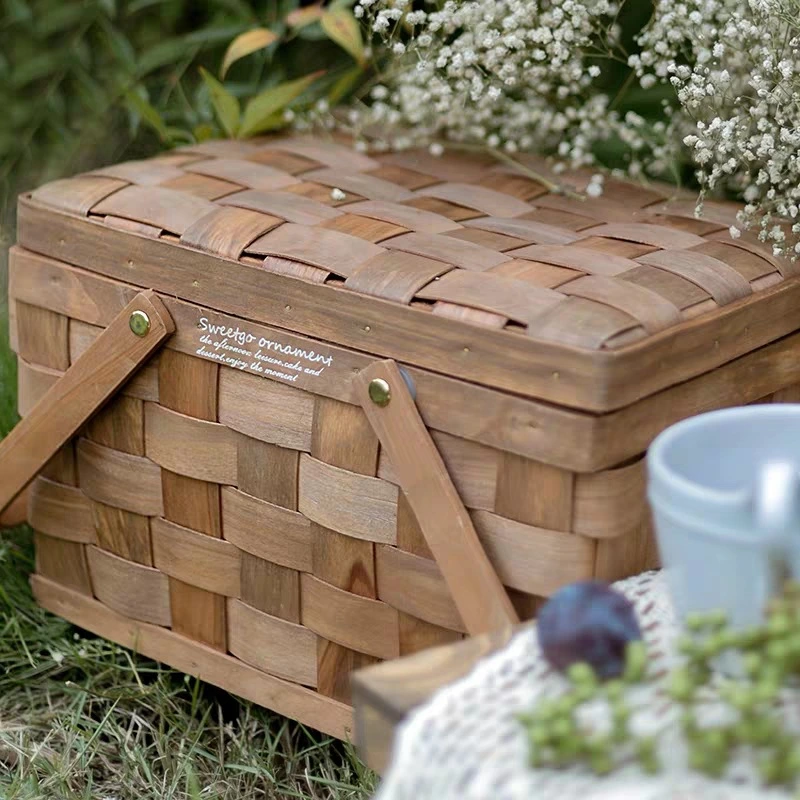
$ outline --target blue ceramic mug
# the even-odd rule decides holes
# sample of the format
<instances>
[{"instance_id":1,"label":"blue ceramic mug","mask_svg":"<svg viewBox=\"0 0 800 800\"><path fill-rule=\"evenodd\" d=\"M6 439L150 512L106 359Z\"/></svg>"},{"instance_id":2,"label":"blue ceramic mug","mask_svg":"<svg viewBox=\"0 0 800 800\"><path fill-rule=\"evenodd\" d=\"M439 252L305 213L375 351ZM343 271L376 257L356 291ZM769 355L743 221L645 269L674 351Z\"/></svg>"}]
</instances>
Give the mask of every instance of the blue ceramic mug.
<instances>
[{"instance_id":1,"label":"blue ceramic mug","mask_svg":"<svg viewBox=\"0 0 800 800\"><path fill-rule=\"evenodd\" d=\"M800 579L800 404L767 404L733 408L699 415L671 426L657 437L647 453L648 495L653 513L657 541L676 613L681 617L692 611L725 610L733 627L740 628L761 623L767 602L778 593L785 577Z\"/></svg>"}]
</instances>

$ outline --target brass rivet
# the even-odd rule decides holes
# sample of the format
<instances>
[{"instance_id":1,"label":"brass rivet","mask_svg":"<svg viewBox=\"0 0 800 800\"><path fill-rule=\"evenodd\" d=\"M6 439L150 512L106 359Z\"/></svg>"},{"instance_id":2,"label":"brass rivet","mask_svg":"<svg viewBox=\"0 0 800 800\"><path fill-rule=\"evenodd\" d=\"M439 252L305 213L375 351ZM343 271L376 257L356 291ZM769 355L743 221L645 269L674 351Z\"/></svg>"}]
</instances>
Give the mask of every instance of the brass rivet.
<instances>
[{"instance_id":1,"label":"brass rivet","mask_svg":"<svg viewBox=\"0 0 800 800\"><path fill-rule=\"evenodd\" d=\"M377 405L381 407L385 407L389 404L391 397L391 392L389 384L384 379L376 378L371 381L369 385L368 392L371 400Z\"/></svg>"},{"instance_id":2,"label":"brass rivet","mask_svg":"<svg viewBox=\"0 0 800 800\"><path fill-rule=\"evenodd\" d=\"M139 309L131 313L129 321L129 327L134 334L140 337L146 336L150 329L150 320L147 314Z\"/></svg>"}]
</instances>

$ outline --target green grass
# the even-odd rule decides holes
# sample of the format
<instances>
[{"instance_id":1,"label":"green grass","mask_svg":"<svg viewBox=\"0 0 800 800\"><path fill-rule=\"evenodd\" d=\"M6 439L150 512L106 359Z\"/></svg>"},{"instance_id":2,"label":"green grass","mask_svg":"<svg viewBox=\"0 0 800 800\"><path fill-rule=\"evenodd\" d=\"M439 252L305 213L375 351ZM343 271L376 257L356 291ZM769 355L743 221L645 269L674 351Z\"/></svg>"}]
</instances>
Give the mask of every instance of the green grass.
<instances>
[{"instance_id":1,"label":"green grass","mask_svg":"<svg viewBox=\"0 0 800 800\"><path fill-rule=\"evenodd\" d=\"M251 798L325 798L347 800L369 797L376 780L357 759L351 746L338 742L84 632L35 607L27 580L34 563L30 530L22 529L0 534L0 797L4 800L134 800L247 800ZM0 438L15 422L16 366L8 345L2 297L0 301Z\"/></svg>"}]
</instances>

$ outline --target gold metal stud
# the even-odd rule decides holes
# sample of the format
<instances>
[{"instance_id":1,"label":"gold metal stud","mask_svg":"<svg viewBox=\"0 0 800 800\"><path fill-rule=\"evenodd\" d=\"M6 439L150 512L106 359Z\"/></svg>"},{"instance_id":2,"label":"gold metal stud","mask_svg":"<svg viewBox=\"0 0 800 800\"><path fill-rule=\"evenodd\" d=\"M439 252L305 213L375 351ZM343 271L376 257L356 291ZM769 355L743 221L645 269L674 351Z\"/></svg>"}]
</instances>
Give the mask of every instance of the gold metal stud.
<instances>
[{"instance_id":1,"label":"gold metal stud","mask_svg":"<svg viewBox=\"0 0 800 800\"><path fill-rule=\"evenodd\" d=\"M391 397L391 390L388 382L379 378L371 380L368 389L369 396L373 403L383 408L389 404Z\"/></svg>"},{"instance_id":2,"label":"gold metal stud","mask_svg":"<svg viewBox=\"0 0 800 800\"><path fill-rule=\"evenodd\" d=\"M139 309L131 313L129 321L129 327L134 334L140 337L146 336L150 330L151 325L150 320L147 314Z\"/></svg>"}]
</instances>

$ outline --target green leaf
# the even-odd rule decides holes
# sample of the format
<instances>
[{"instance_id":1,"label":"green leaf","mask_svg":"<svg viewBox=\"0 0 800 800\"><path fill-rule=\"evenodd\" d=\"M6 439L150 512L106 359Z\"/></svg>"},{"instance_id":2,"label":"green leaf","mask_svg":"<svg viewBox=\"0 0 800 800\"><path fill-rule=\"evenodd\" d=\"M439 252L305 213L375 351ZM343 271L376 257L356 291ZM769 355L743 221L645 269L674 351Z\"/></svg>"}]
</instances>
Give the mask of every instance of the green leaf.
<instances>
[{"instance_id":1,"label":"green leaf","mask_svg":"<svg viewBox=\"0 0 800 800\"><path fill-rule=\"evenodd\" d=\"M241 137L251 136L266 130L274 129L278 113L299 96L315 81L322 75L322 70L309 75L271 87L252 98L247 105L245 109L239 135Z\"/></svg>"},{"instance_id":2,"label":"green leaf","mask_svg":"<svg viewBox=\"0 0 800 800\"><path fill-rule=\"evenodd\" d=\"M328 101L331 106L335 106L345 98L358 84L364 73L364 69L361 65L357 65L346 71L332 86L328 94Z\"/></svg>"},{"instance_id":3,"label":"green leaf","mask_svg":"<svg viewBox=\"0 0 800 800\"><path fill-rule=\"evenodd\" d=\"M162 119L159 113L148 101L143 95L135 91L131 91L126 94L126 102L129 108L156 131L161 141L166 142L170 139L166 124Z\"/></svg>"},{"instance_id":4,"label":"green leaf","mask_svg":"<svg viewBox=\"0 0 800 800\"><path fill-rule=\"evenodd\" d=\"M219 76L223 78L232 64L250 54L267 47L278 40L278 35L266 28L255 28L239 35L229 45L224 56Z\"/></svg>"},{"instance_id":5,"label":"green leaf","mask_svg":"<svg viewBox=\"0 0 800 800\"><path fill-rule=\"evenodd\" d=\"M211 101L220 124L228 136L233 137L239 133L239 126L241 113L239 101L215 78L205 69L201 67L200 70L202 78L209 90Z\"/></svg>"},{"instance_id":6,"label":"green leaf","mask_svg":"<svg viewBox=\"0 0 800 800\"><path fill-rule=\"evenodd\" d=\"M361 65L365 62L364 46L360 27L352 12L345 8L335 8L324 12L321 18L321 26L329 38L345 50Z\"/></svg>"}]
</instances>

